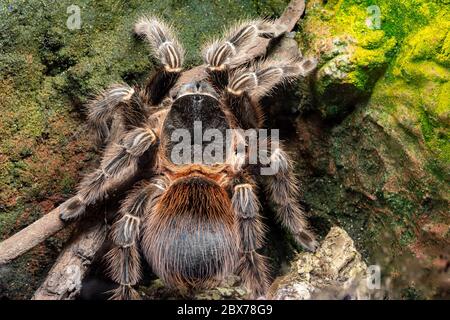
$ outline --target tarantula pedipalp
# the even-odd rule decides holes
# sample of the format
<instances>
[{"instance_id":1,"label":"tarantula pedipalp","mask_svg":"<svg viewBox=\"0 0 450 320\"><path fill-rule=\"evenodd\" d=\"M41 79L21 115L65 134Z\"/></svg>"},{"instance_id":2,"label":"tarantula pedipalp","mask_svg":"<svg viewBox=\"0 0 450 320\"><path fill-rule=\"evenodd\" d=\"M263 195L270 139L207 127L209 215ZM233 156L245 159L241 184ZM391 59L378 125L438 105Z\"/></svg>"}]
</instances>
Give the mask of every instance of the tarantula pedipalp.
<instances>
[{"instance_id":1,"label":"tarantula pedipalp","mask_svg":"<svg viewBox=\"0 0 450 320\"><path fill-rule=\"evenodd\" d=\"M184 51L170 26L155 18L141 18L135 26L135 32L149 42L153 54L163 65L149 80L145 86L132 88L126 85L114 85L89 104L88 119L97 139L106 146L99 168L85 177L79 185L77 195L61 208L61 219L68 220L80 217L87 207L104 200L112 193L133 182L134 186L125 190L126 195L110 234L114 245L106 257L111 278L119 284L112 297L120 299L139 298L132 286L138 283L141 276L140 250L154 272L169 285L177 287L194 288L214 285L229 273L236 272L254 297L264 294L268 285L266 260L256 251L263 246L264 227L260 216L256 182L260 169L274 164L277 169L270 175L264 176L268 195L278 207L277 214L280 221L293 235L298 243L311 251L318 247L314 235L310 230L297 199L299 192L291 161L281 148L263 148L270 163L248 162L254 145L246 146L242 130L262 128L263 112L256 101L272 90L276 85L309 73L315 65L313 60L296 57L283 61L266 61L253 63L244 60L246 50L253 45L258 37L276 37L282 34L280 27L267 20L258 20L241 23L226 34L223 39L208 44L203 51L208 77L206 81L194 81L179 88L174 96L169 94L182 70ZM226 139L219 148L225 150L225 157L206 160L202 156L208 147L188 139L189 152L184 161L174 160L180 131L195 137L198 123L202 137L208 129L225 137L231 130L231 139ZM244 152L239 152L243 144Z\"/></svg>"}]
</instances>

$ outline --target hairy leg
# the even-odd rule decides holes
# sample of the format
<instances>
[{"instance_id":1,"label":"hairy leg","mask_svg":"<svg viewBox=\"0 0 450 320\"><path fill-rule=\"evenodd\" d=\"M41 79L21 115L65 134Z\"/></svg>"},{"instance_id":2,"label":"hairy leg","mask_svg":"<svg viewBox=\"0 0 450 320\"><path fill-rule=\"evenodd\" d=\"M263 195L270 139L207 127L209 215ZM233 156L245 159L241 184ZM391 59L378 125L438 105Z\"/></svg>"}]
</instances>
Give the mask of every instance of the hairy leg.
<instances>
[{"instance_id":1,"label":"hairy leg","mask_svg":"<svg viewBox=\"0 0 450 320\"><path fill-rule=\"evenodd\" d=\"M258 37L272 38L277 37L285 31L285 26L277 25L272 21L266 20L254 20L252 21L246 21L238 24L226 32L223 39L213 41L205 45L203 49L203 54L204 60L207 65L207 71L213 84L220 90L224 89L228 82L228 71L249 61L250 57L246 56L248 51L255 43Z\"/></svg>"},{"instance_id":2,"label":"hairy leg","mask_svg":"<svg viewBox=\"0 0 450 320\"><path fill-rule=\"evenodd\" d=\"M263 243L265 230L259 213L260 209L260 205L257 197L255 193L255 185L248 180L244 183L235 185L232 200L232 205L234 210L238 217L240 232L242 250L237 272L246 287L251 293L252 298L256 298L265 294L268 287L268 269L265 257L257 253L256 250L262 247Z\"/></svg>"},{"instance_id":3,"label":"hairy leg","mask_svg":"<svg viewBox=\"0 0 450 320\"><path fill-rule=\"evenodd\" d=\"M114 246L105 257L108 265L108 273L113 281L119 284L119 287L113 291L112 299L126 300L131 299L139 299L139 296L133 286L137 284L141 277L141 267L140 256L138 246L141 218L147 213L151 212L155 200L162 192L162 188L156 179L155 181L145 183L139 186L126 198L119 211L119 218L112 226L111 236Z\"/></svg>"},{"instance_id":4,"label":"hairy leg","mask_svg":"<svg viewBox=\"0 0 450 320\"><path fill-rule=\"evenodd\" d=\"M154 17L142 17L136 24L134 30L136 34L142 37L149 43L153 56L158 59L162 66L149 80L144 90L143 95L145 102L151 105L158 105L176 82L181 73L184 57L184 50L175 36L171 26Z\"/></svg>"},{"instance_id":5,"label":"hairy leg","mask_svg":"<svg viewBox=\"0 0 450 320\"><path fill-rule=\"evenodd\" d=\"M116 84L103 91L95 98L88 103L88 115L89 125L94 133L95 139L98 144L107 142L110 135L111 123L115 114L119 111L122 117L122 121L126 130L142 125L147 117L145 105L158 105L167 94L178 78L182 69L184 51L175 37L171 27L155 18L149 18L143 17L135 24L135 33L143 37L149 42L153 55L158 59L162 66L150 79L144 89L133 88L125 84Z\"/></svg>"},{"instance_id":6,"label":"hairy leg","mask_svg":"<svg viewBox=\"0 0 450 320\"><path fill-rule=\"evenodd\" d=\"M305 77L314 70L317 62L313 59L306 59L299 57L291 57L293 58L280 61L268 60L258 63L249 68L241 68L232 72L229 83L226 90L231 96L238 96L246 92L251 96L258 99L267 94L276 86L283 83L294 80L301 76Z\"/></svg>"},{"instance_id":7,"label":"hairy leg","mask_svg":"<svg viewBox=\"0 0 450 320\"><path fill-rule=\"evenodd\" d=\"M95 140L97 144L105 143L109 140L112 122L115 115L120 113L122 110L126 110L131 101L133 96L135 93L134 89L127 85L123 84L116 84L99 93L96 98L92 99L87 106L87 114L89 126L94 134Z\"/></svg>"},{"instance_id":8,"label":"hairy leg","mask_svg":"<svg viewBox=\"0 0 450 320\"><path fill-rule=\"evenodd\" d=\"M234 70L231 74L230 80L223 94L222 98L225 104L229 106L235 115L243 129L256 128L261 126L263 117L263 113L258 103L259 99L270 92L276 86L283 83L297 78L300 76L305 76L313 70L315 66L315 61L309 59L293 58L285 61L276 61L268 60L257 64L249 68L242 68Z\"/></svg>"},{"instance_id":9,"label":"hairy leg","mask_svg":"<svg viewBox=\"0 0 450 320\"><path fill-rule=\"evenodd\" d=\"M311 251L315 251L319 247L314 234L310 229L306 217L298 201L299 195L299 183L293 169L293 163L286 153L281 148L277 148L271 152L270 159L271 167L275 168L273 174L267 175L267 190L270 197L277 207L276 215L280 223L291 233L298 244Z\"/></svg>"},{"instance_id":10,"label":"hairy leg","mask_svg":"<svg viewBox=\"0 0 450 320\"><path fill-rule=\"evenodd\" d=\"M155 144L157 139L154 132L148 128L137 128L127 133L119 144L114 144L107 149L103 157L99 168L85 177L79 185L77 195L67 202L61 209L61 220L67 220L76 218L84 213L87 206L102 200L110 193L119 188L135 176L138 170L139 159Z\"/></svg>"}]
</instances>

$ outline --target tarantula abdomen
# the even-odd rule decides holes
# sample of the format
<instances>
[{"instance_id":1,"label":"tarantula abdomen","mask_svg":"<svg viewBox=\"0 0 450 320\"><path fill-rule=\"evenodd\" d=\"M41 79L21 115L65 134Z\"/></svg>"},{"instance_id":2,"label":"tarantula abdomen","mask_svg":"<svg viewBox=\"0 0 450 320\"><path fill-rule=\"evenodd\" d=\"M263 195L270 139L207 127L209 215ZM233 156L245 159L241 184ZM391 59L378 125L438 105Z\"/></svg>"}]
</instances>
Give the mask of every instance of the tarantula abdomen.
<instances>
[{"instance_id":1,"label":"tarantula abdomen","mask_svg":"<svg viewBox=\"0 0 450 320\"><path fill-rule=\"evenodd\" d=\"M155 273L168 283L182 288L211 286L221 280L226 275L234 270L236 261L238 260L239 236L237 220L231 209L230 199L224 190L214 180L200 176L190 175L178 180L168 188L164 196L156 203L154 212L143 223L144 232L143 243L143 251Z\"/></svg>"}]
</instances>

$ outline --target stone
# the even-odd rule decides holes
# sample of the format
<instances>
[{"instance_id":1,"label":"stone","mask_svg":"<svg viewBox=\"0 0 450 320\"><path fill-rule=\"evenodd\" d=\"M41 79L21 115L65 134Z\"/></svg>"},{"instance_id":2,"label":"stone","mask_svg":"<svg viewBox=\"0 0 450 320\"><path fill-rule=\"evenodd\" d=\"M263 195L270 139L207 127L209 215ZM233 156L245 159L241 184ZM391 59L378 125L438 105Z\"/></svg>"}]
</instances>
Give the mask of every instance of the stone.
<instances>
[{"instance_id":1,"label":"stone","mask_svg":"<svg viewBox=\"0 0 450 320\"><path fill-rule=\"evenodd\" d=\"M269 290L268 298L278 300L299 300L322 299L369 299L375 294L367 288L367 266L362 259L361 255L356 249L352 240L344 230L338 227L332 227L319 248L315 253L302 252L294 260L290 271L286 274L276 279Z\"/></svg>"}]
</instances>

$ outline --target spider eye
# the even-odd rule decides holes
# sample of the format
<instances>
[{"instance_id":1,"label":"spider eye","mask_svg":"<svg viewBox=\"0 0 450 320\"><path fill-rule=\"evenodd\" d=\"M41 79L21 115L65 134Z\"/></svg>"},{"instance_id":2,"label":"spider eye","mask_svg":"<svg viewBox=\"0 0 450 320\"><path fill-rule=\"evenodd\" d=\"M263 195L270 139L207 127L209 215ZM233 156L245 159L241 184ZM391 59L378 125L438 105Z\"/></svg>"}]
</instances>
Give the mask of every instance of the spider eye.
<instances>
[{"instance_id":1,"label":"spider eye","mask_svg":"<svg viewBox=\"0 0 450 320\"><path fill-rule=\"evenodd\" d=\"M180 98L180 97L191 94L198 95L207 95L217 99L217 94L213 87L207 82L201 81L195 81L182 85L178 92L176 99Z\"/></svg>"}]
</instances>

